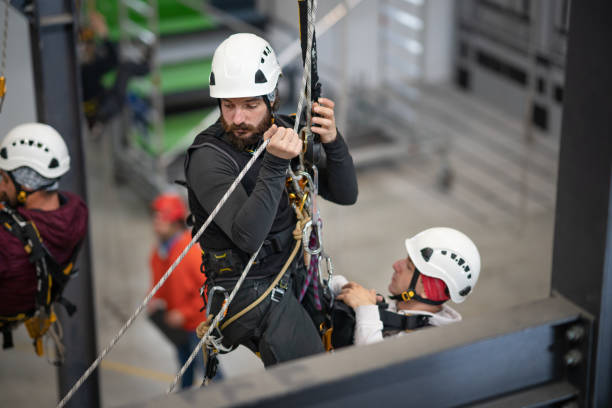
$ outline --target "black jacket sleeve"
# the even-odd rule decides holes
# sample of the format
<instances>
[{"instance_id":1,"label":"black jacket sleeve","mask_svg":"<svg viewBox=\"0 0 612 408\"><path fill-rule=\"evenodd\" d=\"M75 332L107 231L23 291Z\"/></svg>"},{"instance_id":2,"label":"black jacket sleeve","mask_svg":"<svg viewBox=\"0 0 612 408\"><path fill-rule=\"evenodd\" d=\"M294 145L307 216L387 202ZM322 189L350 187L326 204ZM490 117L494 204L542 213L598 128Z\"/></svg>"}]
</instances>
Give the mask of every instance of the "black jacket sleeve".
<instances>
[{"instance_id":1,"label":"black jacket sleeve","mask_svg":"<svg viewBox=\"0 0 612 408\"><path fill-rule=\"evenodd\" d=\"M254 253L268 234L274 220L285 183L286 171L288 167L289 161L265 152L255 186L250 196L246 192L243 186L239 184L219 212L214 221L232 241L237 246L242 250L248 253ZM206 146L193 152L187 172L187 176L191 187L200 203L207 212L211 213L236 178L239 172L234 165L212 148Z\"/></svg>"},{"instance_id":2,"label":"black jacket sleeve","mask_svg":"<svg viewBox=\"0 0 612 408\"><path fill-rule=\"evenodd\" d=\"M325 153L325 157L319 165L319 194L328 200L341 205L350 205L356 202L358 194L358 188L356 174L352 158L349 153L348 148L342 136L338 133L336 140L326 144L322 144Z\"/></svg>"}]
</instances>

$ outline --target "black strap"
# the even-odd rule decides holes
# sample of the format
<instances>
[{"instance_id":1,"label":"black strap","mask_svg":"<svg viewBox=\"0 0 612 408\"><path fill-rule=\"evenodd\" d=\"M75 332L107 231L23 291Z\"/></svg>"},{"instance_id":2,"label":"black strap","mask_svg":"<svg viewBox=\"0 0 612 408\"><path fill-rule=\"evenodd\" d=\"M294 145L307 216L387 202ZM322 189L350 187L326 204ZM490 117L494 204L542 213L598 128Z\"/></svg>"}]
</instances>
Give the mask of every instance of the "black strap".
<instances>
[{"instance_id":1,"label":"black strap","mask_svg":"<svg viewBox=\"0 0 612 408\"><path fill-rule=\"evenodd\" d=\"M58 303L62 304L69 316L71 316L76 312L77 308L74 304L62 296L61 297L61 294L57 300Z\"/></svg>"},{"instance_id":2,"label":"black strap","mask_svg":"<svg viewBox=\"0 0 612 408\"><path fill-rule=\"evenodd\" d=\"M11 330L8 328L4 327L3 329L2 327L3 341L3 349L8 349L14 347L13 339Z\"/></svg>"},{"instance_id":3,"label":"black strap","mask_svg":"<svg viewBox=\"0 0 612 408\"><path fill-rule=\"evenodd\" d=\"M422 297L416 293L416 286L418 278L421 274L419 270L415 266L415 269L408 290L401 293L402 294L389 296L389 298L393 300L404 301L408 301L413 299L426 304L438 306L446 302L446 300L436 301L428 299Z\"/></svg>"},{"instance_id":4,"label":"black strap","mask_svg":"<svg viewBox=\"0 0 612 408\"><path fill-rule=\"evenodd\" d=\"M383 330L398 330L402 331L409 330L413 330L427 326L429 326L429 320L430 316L426 315L405 315L385 310L379 309L380 318L383 324Z\"/></svg>"},{"instance_id":5,"label":"black strap","mask_svg":"<svg viewBox=\"0 0 612 408\"><path fill-rule=\"evenodd\" d=\"M205 376L204 381L209 380L208 381L212 380L215 376L216 375L219 362L217 357L217 353L211 351L210 349L207 356L205 371Z\"/></svg>"},{"instance_id":6,"label":"black strap","mask_svg":"<svg viewBox=\"0 0 612 408\"><path fill-rule=\"evenodd\" d=\"M312 8L312 4L311 0L298 0L298 6L300 26L300 39L302 55L302 62L304 65L306 58L308 35L308 3L309 1ZM317 65L317 57L316 34L313 27L313 34L311 48L311 65L310 69L311 83L311 100L316 101L321 94L321 86L319 79Z\"/></svg>"},{"instance_id":7,"label":"black strap","mask_svg":"<svg viewBox=\"0 0 612 408\"><path fill-rule=\"evenodd\" d=\"M354 344L354 338L356 319L354 310L342 301L335 300L330 315L330 325L333 329L331 339L332 347L335 349ZM430 316L421 314L415 315L405 315L388 311L388 305L383 302L377 303L379 311L379 317L383 324L383 332L413 330L428 326Z\"/></svg>"},{"instance_id":8,"label":"black strap","mask_svg":"<svg viewBox=\"0 0 612 408\"><path fill-rule=\"evenodd\" d=\"M279 253L289 247L293 238L293 234L294 226L291 225L286 229L269 236L266 238L258 255L257 260L261 260L272 254Z\"/></svg>"}]
</instances>

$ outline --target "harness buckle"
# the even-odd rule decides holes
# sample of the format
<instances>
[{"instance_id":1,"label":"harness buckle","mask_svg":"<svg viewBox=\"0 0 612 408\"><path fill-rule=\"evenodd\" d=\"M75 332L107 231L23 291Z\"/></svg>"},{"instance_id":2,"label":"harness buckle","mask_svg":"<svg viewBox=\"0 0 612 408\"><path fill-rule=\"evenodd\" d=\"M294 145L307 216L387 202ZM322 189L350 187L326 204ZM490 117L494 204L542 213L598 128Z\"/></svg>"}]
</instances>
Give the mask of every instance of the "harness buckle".
<instances>
[{"instance_id":1,"label":"harness buckle","mask_svg":"<svg viewBox=\"0 0 612 408\"><path fill-rule=\"evenodd\" d=\"M280 302L285 292L285 289L281 288L277 286L277 287L274 288L271 293L271 300L274 302Z\"/></svg>"},{"instance_id":2,"label":"harness buckle","mask_svg":"<svg viewBox=\"0 0 612 408\"><path fill-rule=\"evenodd\" d=\"M280 302L284 294L285 293L289 286L289 279L287 276L283 276L272 291L271 294L271 300L275 302Z\"/></svg>"}]
</instances>

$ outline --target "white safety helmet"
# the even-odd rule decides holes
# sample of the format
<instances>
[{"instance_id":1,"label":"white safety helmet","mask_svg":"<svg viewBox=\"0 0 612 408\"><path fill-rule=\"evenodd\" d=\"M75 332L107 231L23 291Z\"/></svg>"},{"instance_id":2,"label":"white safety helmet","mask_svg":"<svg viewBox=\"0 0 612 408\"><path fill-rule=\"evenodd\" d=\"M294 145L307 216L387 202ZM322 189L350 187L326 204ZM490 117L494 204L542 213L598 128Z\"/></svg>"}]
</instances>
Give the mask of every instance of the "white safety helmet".
<instances>
[{"instance_id":1,"label":"white safety helmet","mask_svg":"<svg viewBox=\"0 0 612 408\"><path fill-rule=\"evenodd\" d=\"M425 230L411 238L405 240L405 244L408 254L421 274L440 279L445 282L452 300L456 303L462 303L474 287L478 279L481 267L481 260L479 252L473 241L460 231L451 228L437 227Z\"/></svg>"},{"instance_id":2,"label":"white safety helmet","mask_svg":"<svg viewBox=\"0 0 612 408\"><path fill-rule=\"evenodd\" d=\"M21 167L28 167L34 170L42 176L49 179L55 179L65 174L70 169L70 158L67 147L62 137L55 129L48 125L40 123L26 123L13 128L4 138L0 144L0 170L11 171Z\"/></svg>"},{"instance_id":3,"label":"white safety helmet","mask_svg":"<svg viewBox=\"0 0 612 408\"><path fill-rule=\"evenodd\" d=\"M253 34L245 33L238 33L230 36L219 45L213 56L211 73L209 78L210 86L210 96L214 98L235 98L270 95L275 91L279 77L281 73L281 68L276 58L274 51L267 41Z\"/></svg>"}]
</instances>

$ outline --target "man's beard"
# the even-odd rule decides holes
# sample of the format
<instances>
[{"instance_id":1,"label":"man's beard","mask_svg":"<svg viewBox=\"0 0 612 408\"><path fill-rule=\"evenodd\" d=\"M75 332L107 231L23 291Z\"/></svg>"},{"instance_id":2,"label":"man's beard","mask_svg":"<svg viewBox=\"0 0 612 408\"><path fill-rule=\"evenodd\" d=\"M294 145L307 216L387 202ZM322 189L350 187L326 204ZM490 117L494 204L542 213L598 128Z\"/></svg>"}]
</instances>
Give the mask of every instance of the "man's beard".
<instances>
[{"instance_id":1,"label":"man's beard","mask_svg":"<svg viewBox=\"0 0 612 408\"><path fill-rule=\"evenodd\" d=\"M235 124L231 124L227 123L221 114L221 119L222 125L232 145L241 151L250 146L254 145L259 142L264 132L270 127L271 119L271 114L267 113L266 117L256 126L249 125L245 123ZM247 137L239 137L233 133L237 130L243 130L253 133Z\"/></svg>"}]
</instances>

